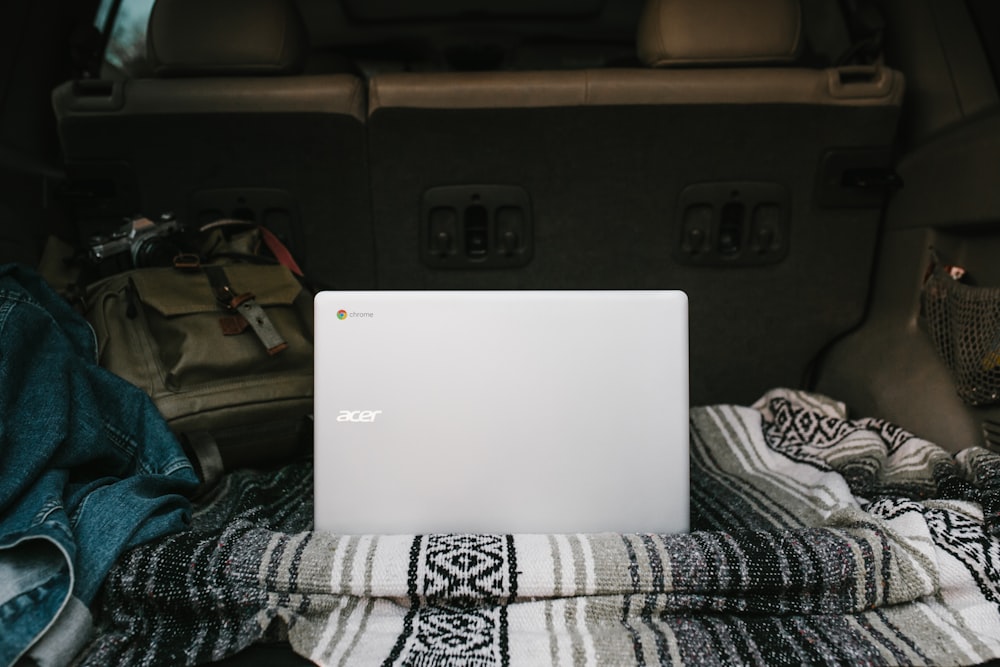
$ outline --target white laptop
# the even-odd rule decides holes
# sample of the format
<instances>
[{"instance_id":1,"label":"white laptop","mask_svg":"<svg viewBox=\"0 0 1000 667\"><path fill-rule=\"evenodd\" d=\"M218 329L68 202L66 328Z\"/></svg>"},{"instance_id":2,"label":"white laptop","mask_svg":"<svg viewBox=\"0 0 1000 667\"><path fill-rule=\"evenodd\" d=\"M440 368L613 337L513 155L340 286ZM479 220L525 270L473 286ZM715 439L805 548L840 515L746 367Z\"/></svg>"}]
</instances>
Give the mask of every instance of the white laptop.
<instances>
[{"instance_id":1,"label":"white laptop","mask_svg":"<svg viewBox=\"0 0 1000 667\"><path fill-rule=\"evenodd\" d=\"M315 298L315 529L345 534L684 532L689 525L688 388L688 327L686 295L678 291L404 291L357 292L327 291Z\"/></svg>"}]
</instances>

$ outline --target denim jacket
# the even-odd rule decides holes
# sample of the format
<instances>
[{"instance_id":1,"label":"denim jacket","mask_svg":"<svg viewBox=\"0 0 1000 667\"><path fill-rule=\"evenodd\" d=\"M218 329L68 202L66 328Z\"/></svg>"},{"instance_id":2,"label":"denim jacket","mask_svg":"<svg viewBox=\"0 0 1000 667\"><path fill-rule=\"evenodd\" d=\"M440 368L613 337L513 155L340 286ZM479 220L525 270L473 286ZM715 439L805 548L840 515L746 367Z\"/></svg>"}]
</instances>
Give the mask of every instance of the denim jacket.
<instances>
[{"instance_id":1,"label":"denim jacket","mask_svg":"<svg viewBox=\"0 0 1000 667\"><path fill-rule=\"evenodd\" d=\"M89 325L28 268L0 264L0 666L11 665L24 655L43 665L68 663L87 639L91 630L90 606L112 564L125 549L188 526L191 506L186 498L198 485L192 466L149 398L140 390L98 366L95 336Z\"/></svg>"}]
</instances>

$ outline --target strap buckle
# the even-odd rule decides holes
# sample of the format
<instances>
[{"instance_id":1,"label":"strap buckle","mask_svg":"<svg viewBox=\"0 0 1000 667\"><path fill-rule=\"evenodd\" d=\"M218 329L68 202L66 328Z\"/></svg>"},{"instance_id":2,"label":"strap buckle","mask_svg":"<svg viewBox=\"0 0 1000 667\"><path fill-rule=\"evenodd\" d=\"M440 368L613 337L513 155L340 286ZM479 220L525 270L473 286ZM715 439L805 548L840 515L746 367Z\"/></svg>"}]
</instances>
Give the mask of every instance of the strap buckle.
<instances>
[{"instance_id":1,"label":"strap buckle","mask_svg":"<svg viewBox=\"0 0 1000 667\"><path fill-rule=\"evenodd\" d=\"M264 309L256 301L254 294L250 292L238 293L231 287L228 277L221 266L206 266L204 268L216 298L221 308L234 315L219 319L224 335L234 335L242 332L246 327L241 323L232 321L234 317L241 318L256 334L270 356L274 356L287 349L288 345L276 328Z\"/></svg>"}]
</instances>

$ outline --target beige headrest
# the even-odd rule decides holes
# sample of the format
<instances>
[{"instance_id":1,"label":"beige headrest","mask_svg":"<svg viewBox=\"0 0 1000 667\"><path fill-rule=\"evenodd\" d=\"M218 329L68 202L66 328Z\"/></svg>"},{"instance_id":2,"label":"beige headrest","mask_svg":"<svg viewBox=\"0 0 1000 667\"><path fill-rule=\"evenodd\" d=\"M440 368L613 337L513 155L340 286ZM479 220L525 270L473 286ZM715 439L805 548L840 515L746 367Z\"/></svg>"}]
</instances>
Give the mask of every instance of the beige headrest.
<instances>
[{"instance_id":1,"label":"beige headrest","mask_svg":"<svg viewBox=\"0 0 1000 667\"><path fill-rule=\"evenodd\" d=\"M802 18L799 0L647 0L640 19L637 40L638 55L641 61L652 67L687 65L747 65L791 63L798 57L802 43Z\"/></svg>"},{"instance_id":2,"label":"beige headrest","mask_svg":"<svg viewBox=\"0 0 1000 667\"><path fill-rule=\"evenodd\" d=\"M308 48L308 38L302 19L293 0L157 0L151 12L147 34L147 55L153 71L158 76L294 74L301 71Z\"/></svg>"}]
</instances>

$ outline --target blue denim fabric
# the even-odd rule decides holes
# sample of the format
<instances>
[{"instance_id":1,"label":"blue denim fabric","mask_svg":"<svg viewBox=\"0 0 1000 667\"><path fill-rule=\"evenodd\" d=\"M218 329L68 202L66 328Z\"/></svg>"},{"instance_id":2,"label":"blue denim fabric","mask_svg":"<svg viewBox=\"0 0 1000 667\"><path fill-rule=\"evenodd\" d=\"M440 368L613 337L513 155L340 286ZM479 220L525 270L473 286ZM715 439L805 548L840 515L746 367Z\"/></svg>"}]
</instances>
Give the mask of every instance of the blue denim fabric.
<instances>
[{"instance_id":1,"label":"blue denim fabric","mask_svg":"<svg viewBox=\"0 0 1000 667\"><path fill-rule=\"evenodd\" d=\"M124 550L153 538L185 528L191 519L188 496L198 484L193 468L151 401L143 392L98 366L95 337L88 323L74 311L31 270L13 265L0 266L0 629L0 665L10 665L44 635L62 613L60 632L66 632L67 606L90 605L112 564Z\"/></svg>"}]
</instances>

